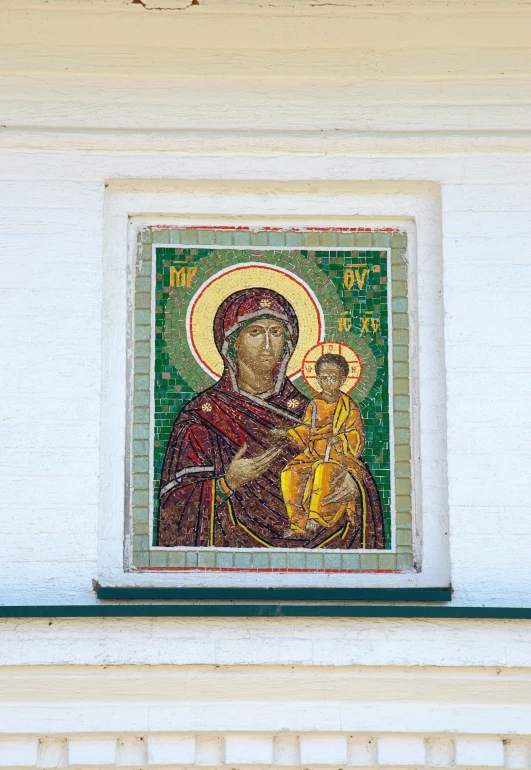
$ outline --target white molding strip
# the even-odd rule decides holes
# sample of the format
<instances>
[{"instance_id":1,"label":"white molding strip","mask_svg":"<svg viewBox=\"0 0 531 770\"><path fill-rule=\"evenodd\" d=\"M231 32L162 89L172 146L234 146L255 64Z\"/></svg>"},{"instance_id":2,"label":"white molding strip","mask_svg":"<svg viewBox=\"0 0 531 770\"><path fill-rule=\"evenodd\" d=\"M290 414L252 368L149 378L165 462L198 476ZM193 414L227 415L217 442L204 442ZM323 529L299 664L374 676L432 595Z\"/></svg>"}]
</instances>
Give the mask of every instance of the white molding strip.
<instances>
[{"instance_id":1,"label":"white molding strip","mask_svg":"<svg viewBox=\"0 0 531 770\"><path fill-rule=\"evenodd\" d=\"M232 130L209 131L146 129L132 129L128 131L107 128L77 129L57 127L12 125L1 129L0 136L0 148L4 150L30 150L44 152L98 151L105 152L133 152L137 154L152 154L155 145L158 152L182 153L184 159L192 153L202 154L217 152L247 154L251 155L258 150L273 157L280 152L295 153L299 156L325 152L347 157L352 155L369 157L412 154L416 156L447 155L498 153L503 154L531 152L531 137L528 130L486 130L480 133L472 131L465 127L459 130L375 131L332 130L312 131L248 131L244 133Z\"/></svg>"},{"instance_id":2,"label":"white molding strip","mask_svg":"<svg viewBox=\"0 0 531 770\"><path fill-rule=\"evenodd\" d=\"M531 770L531 670L486 667L226 666L62 666L0 667L0 768L193 768L336 768L400 767L405 768L499 768Z\"/></svg>"},{"instance_id":3,"label":"white molding strip","mask_svg":"<svg viewBox=\"0 0 531 770\"><path fill-rule=\"evenodd\" d=\"M107 737L84 735L64 737L8 737L0 739L0 766L13 768L106 767L134 768L147 766L151 768L180 767L213 767L228 766L232 768L307 767L412 767L511 768L525 770L531 767L531 739L515 738L504 740L498 736L432 736L389 734L381 736L315 733L292 735L288 733L277 735L265 734L197 735L168 733L138 736L115 736Z\"/></svg>"}]
</instances>

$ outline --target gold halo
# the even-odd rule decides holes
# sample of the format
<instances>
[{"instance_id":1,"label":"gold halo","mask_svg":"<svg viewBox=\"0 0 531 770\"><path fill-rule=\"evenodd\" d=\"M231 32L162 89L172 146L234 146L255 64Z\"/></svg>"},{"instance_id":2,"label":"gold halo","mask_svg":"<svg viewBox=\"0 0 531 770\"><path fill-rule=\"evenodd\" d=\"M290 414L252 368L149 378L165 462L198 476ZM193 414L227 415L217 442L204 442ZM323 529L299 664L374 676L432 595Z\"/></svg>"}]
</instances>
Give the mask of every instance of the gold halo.
<instances>
[{"instance_id":1,"label":"gold halo","mask_svg":"<svg viewBox=\"0 0 531 770\"><path fill-rule=\"evenodd\" d=\"M223 372L223 361L215 345L213 330L215 314L218 308L225 299L235 292L247 288L264 288L276 291L291 303L299 321L299 336L298 343L288 365L287 374L291 379L300 375L305 351L317 344L324 336L324 317L320 304L309 286L297 276L280 267L259 263L244 263L226 269L213 276L200 287L190 302L186 320L186 328L190 350L202 368L214 378L219 379Z\"/></svg>"},{"instance_id":2,"label":"gold halo","mask_svg":"<svg viewBox=\"0 0 531 770\"><path fill-rule=\"evenodd\" d=\"M351 392L360 382L362 375L362 362L358 353L351 347L343 343L328 341L324 341L319 343L310 349L304 357L302 373L304 381L315 392L319 394L322 390L318 383L315 368L316 361L323 355L327 353L338 354L343 355L349 365L349 375L342 386L341 391L347 394Z\"/></svg>"}]
</instances>

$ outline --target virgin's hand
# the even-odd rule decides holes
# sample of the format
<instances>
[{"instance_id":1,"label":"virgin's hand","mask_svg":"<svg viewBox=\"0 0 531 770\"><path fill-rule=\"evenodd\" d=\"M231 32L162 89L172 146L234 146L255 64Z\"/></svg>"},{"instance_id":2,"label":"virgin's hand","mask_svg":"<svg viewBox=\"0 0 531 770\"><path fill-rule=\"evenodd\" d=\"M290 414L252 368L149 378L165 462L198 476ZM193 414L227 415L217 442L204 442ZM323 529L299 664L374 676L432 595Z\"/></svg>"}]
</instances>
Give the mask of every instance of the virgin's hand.
<instances>
[{"instance_id":1,"label":"virgin's hand","mask_svg":"<svg viewBox=\"0 0 531 770\"><path fill-rule=\"evenodd\" d=\"M282 451L282 447L274 447L261 454L245 459L243 456L248 448L245 443L234 457L231 462L225 474L225 483L234 491L245 484L259 477L267 470L278 455Z\"/></svg>"},{"instance_id":2,"label":"virgin's hand","mask_svg":"<svg viewBox=\"0 0 531 770\"><path fill-rule=\"evenodd\" d=\"M356 502L360 496L360 493L356 482L350 474L347 471L344 475L342 480L337 489L323 498L322 503L325 505L333 504L352 503Z\"/></svg>"}]
</instances>

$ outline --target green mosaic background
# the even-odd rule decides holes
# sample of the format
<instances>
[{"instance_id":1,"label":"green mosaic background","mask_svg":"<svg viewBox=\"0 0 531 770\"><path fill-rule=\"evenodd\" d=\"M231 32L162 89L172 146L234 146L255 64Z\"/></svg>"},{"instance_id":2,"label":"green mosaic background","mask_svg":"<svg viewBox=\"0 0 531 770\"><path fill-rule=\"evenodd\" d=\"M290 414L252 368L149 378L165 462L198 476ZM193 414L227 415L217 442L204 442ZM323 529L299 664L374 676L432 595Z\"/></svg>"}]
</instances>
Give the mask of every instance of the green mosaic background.
<instances>
[{"instance_id":1,"label":"green mosaic background","mask_svg":"<svg viewBox=\"0 0 531 770\"><path fill-rule=\"evenodd\" d=\"M133 410L132 495L133 563L137 568L175 567L338 570L407 569L413 567L409 410L407 272L404 258L406 242L404 233L374 232L267 232L164 229L147 229L139 236L135 300L135 353ZM189 301L203 282L224 267L250 261L276 264L296 273L313 288L325 311L326 338L348 343L360 353L364 364L364 379L350 395L358 401L364 417L367 439L364 457L377 481L385 511L386 541L391 547L391 478L389 432L388 332L387 293L389 285L387 254L378 248L391 248L395 453L396 553L326 553L291 551L243 552L175 549L151 550L149 538L149 435L152 244L156 246L155 383L153 507L155 514L151 546L155 545L158 483L166 445L174 420L183 405L214 381L198 367L189 350L183 321ZM199 268L190 288L170 286L170 266ZM352 264L365 264L369 272L360 290L355 282L349 290L344 285L344 268ZM351 318L351 331L337 329L340 317ZM301 377L294 382L300 390L311 396ZM374 330L369 319L379 318L379 328ZM369 318L368 327L363 331L361 317Z\"/></svg>"}]
</instances>

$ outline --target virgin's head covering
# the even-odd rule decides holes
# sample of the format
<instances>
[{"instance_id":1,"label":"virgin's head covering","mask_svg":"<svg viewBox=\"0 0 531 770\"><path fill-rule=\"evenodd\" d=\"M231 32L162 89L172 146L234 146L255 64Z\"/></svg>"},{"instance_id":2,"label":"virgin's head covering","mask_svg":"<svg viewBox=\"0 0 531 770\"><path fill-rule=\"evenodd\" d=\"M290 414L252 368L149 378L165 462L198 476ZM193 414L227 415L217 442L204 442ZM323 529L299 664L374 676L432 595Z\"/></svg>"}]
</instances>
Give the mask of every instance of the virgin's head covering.
<instances>
[{"instance_id":1,"label":"virgin's head covering","mask_svg":"<svg viewBox=\"0 0 531 770\"><path fill-rule=\"evenodd\" d=\"M238 392L237 379L237 362L233 343L240 332L246 325L261 318L270 318L282 322L286 329L286 338L282 357L274 370L275 384L273 391L263 396L276 394L281 390L286 374L287 366L298 340L298 320L292 305L281 295L271 289L259 288L250 288L238 291L229 296L219 307L214 320L214 339L225 365L225 373L229 374L233 390Z\"/></svg>"}]
</instances>

